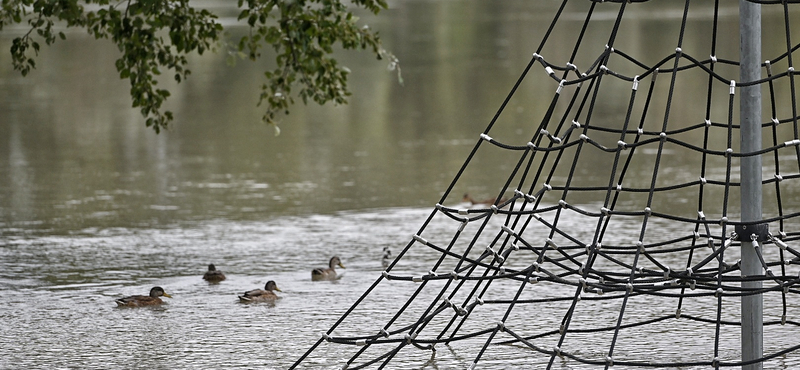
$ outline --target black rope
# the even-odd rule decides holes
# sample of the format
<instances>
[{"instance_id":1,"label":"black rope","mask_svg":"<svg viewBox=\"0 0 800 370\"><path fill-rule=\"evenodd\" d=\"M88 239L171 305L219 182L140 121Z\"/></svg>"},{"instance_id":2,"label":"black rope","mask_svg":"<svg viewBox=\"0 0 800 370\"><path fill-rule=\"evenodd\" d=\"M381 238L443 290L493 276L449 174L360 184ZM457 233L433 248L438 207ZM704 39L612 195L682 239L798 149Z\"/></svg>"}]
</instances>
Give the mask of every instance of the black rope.
<instances>
[{"instance_id":1,"label":"black rope","mask_svg":"<svg viewBox=\"0 0 800 370\"><path fill-rule=\"evenodd\" d=\"M455 346L466 340L477 350L469 355L473 367L485 360L494 344L511 345L526 349L553 368L556 358L597 366L666 367L731 367L768 361L800 349L791 343L753 360L719 359L726 346L723 329L742 325L723 315L739 297L758 295L780 303L780 320L765 320L765 327L800 326L787 307L800 295L798 232L799 208L782 199L796 189L787 183L800 180L800 140L792 54L800 48L791 41L789 5L798 1L754 1L764 5L777 4L783 9L786 50L763 64L767 77L746 83L733 82L723 72L739 66L739 61L716 57L719 32L719 0L714 1L709 58L699 58L682 51L691 1L685 0L676 48L650 65L614 46L627 8L639 6L644 0L590 1L566 63L554 62L545 54L557 35L568 2L563 0L538 47L430 214L396 257L369 288L343 314L290 368L302 367L327 346L348 347L346 369L388 368L410 350L435 353L437 345ZM713 355L669 362L647 353L629 353L617 358L623 344L618 340L625 330L682 321L714 327ZM771 156L775 174L761 183L773 189L777 206L758 222L742 222L729 202L741 186L733 166L738 159L758 155ZM745 86L768 86L771 119L760 126L772 133L770 145L755 152L741 152L734 149L736 90ZM471 206L453 202L452 195L479 154L492 147L509 154L509 169L492 204ZM556 88L552 96L536 96L549 102L540 119L531 120L530 134L489 136L524 81L540 69L545 70L540 81ZM751 240L729 233L734 226L763 224L778 228L776 234L757 242L756 252L765 274L741 277L740 261L727 262L724 257ZM416 284L376 328L366 328L352 316L358 307L388 284ZM706 76L703 121L675 122L676 82L693 74ZM585 41L599 7L613 7L617 13L604 48L587 57ZM630 90L622 94L614 89L614 99L629 99L623 115L610 121L613 126L595 124L611 87L619 84L630 84ZM579 325L573 318L603 302L619 303L611 321L591 326ZM589 333L612 334L606 348L587 352L563 348L570 338ZM672 149L700 162L683 177L663 173L663 164ZM656 309L651 317L631 317L627 312L632 301L670 302L676 313L665 315ZM536 321L545 312L557 312L553 327L538 327L518 322L517 314ZM676 195L691 200L692 215L666 211ZM399 264L413 252L434 255L423 266ZM780 112L777 96L787 96L778 89L788 82L792 112ZM723 86L729 91L726 108L711 106ZM707 312L692 312L692 299L715 307ZM598 183L580 181L587 162ZM790 149L797 168L781 164ZM744 288L741 283L761 281L761 289ZM657 84L658 75L670 74L669 85ZM642 163L651 168L644 179L638 179ZM437 226L444 222L456 229L449 234ZM793 137L782 139L788 129L778 127L790 123ZM663 90L667 88L665 106L657 104ZM776 70L776 63L786 62L787 70ZM721 108L727 114L723 120L714 110ZM724 136L725 148L713 147ZM608 160L601 166L594 165L594 159ZM548 349L540 343L556 343ZM653 112L664 108L663 117Z\"/></svg>"}]
</instances>

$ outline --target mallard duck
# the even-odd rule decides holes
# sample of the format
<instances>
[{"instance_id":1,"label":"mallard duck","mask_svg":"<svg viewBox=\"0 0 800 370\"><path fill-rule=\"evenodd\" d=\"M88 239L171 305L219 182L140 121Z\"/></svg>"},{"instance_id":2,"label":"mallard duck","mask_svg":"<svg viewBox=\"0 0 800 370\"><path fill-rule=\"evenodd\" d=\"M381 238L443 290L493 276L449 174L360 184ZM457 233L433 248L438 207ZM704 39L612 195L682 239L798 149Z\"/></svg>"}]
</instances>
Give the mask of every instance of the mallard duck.
<instances>
[{"instance_id":1,"label":"mallard duck","mask_svg":"<svg viewBox=\"0 0 800 370\"><path fill-rule=\"evenodd\" d=\"M462 198L462 202L470 203L472 205L481 204L490 205L495 204L497 198L492 198L481 200L476 200L471 197L468 193L465 193ZM501 198L501 199L498 204L502 204L507 200Z\"/></svg>"},{"instance_id":2,"label":"mallard duck","mask_svg":"<svg viewBox=\"0 0 800 370\"><path fill-rule=\"evenodd\" d=\"M340 260L338 256L335 256L330 259L328 268L317 268L313 269L311 273L312 277L312 281L327 280L332 280L337 278L337 274L334 268L336 265L342 268L346 268L345 267Z\"/></svg>"},{"instance_id":3,"label":"mallard duck","mask_svg":"<svg viewBox=\"0 0 800 370\"><path fill-rule=\"evenodd\" d=\"M272 291L281 291L277 286L274 281L270 280L265 285L264 289L256 289L245 292L241 295L238 296L241 302L246 303L264 301L271 301L282 298L278 296Z\"/></svg>"},{"instance_id":4,"label":"mallard duck","mask_svg":"<svg viewBox=\"0 0 800 370\"><path fill-rule=\"evenodd\" d=\"M122 298L115 300L119 307L130 307L149 306L160 305L164 303L159 297L163 296L165 297L172 298L172 296L166 293L163 288L156 286L151 289L148 296L140 295L135 295Z\"/></svg>"},{"instance_id":5,"label":"mallard duck","mask_svg":"<svg viewBox=\"0 0 800 370\"><path fill-rule=\"evenodd\" d=\"M216 283L226 279L226 277L222 271L216 269L214 264L208 264L208 271L203 275L203 279L209 282Z\"/></svg>"}]
</instances>

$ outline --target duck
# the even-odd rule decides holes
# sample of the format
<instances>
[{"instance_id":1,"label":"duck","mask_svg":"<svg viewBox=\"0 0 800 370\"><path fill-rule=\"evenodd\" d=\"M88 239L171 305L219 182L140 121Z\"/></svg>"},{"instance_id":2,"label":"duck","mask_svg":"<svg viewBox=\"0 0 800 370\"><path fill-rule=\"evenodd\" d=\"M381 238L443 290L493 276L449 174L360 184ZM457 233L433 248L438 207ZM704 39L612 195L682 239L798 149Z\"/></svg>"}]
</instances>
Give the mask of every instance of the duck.
<instances>
[{"instance_id":1,"label":"duck","mask_svg":"<svg viewBox=\"0 0 800 370\"><path fill-rule=\"evenodd\" d=\"M164 303L159 297L165 297L172 298L172 296L165 292L163 288L155 285L150 291L148 296L140 295L135 295L117 299L115 301L119 307L129 307L152 306L160 305Z\"/></svg>"},{"instance_id":2,"label":"duck","mask_svg":"<svg viewBox=\"0 0 800 370\"><path fill-rule=\"evenodd\" d=\"M328 268L316 268L311 271L312 281L329 280L333 280L337 278L337 274L334 268L336 265L342 268L346 268L345 267L340 260L339 256L335 256L330 259Z\"/></svg>"},{"instance_id":3,"label":"duck","mask_svg":"<svg viewBox=\"0 0 800 370\"><path fill-rule=\"evenodd\" d=\"M256 289L245 292L241 295L238 296L238 297L242 303L260 302L269 301L273 301L282 298L278 296L272 291L281 291L273 280L269 280L265 285L264 289Z\"/></svg>"},{"instance_id":4,"label":"duck","mask_svg":"<svg viewBox=\"0 0 800 370\"><path fill-rule=\"evenodd\" d=\"M203 279L209 282L213 283L217 283L221 281L226 279L226 277L222 271L216 269L215 264L208 264L208 271L203 275Z\"/></svg>"},{"instance_id":5,"label":"duck","mask_svg":"<svg viewBox=\"0 0 800 370\"><path fill-rule=\"evenodd\" d=\"M470 193L465 193L462 198L462 202L470 203L472 205L480 204L491 205L496 203L497 198L495 197L487 199L481 200L476 200L472 198L469 194ZM501 198L499 203L503 203L507 200L502 198Z\"/></svg>"}]
</instances>

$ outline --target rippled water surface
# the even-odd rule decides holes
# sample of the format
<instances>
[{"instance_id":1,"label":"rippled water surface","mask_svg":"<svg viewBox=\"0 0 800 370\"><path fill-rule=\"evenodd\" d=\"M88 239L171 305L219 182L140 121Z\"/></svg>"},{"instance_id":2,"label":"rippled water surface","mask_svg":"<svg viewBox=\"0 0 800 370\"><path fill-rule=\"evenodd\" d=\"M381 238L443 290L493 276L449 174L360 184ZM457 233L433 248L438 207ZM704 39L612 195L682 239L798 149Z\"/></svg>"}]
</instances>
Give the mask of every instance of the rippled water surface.
<instances>
[{"instance_id":1,"label":"rippled water surface","mask_svg":"<svg viewBox=\"0 0 800 370\"><path fill-rule=\"evenodd\" d=\"M262 111L256 106L264 65L241 62L235 67L227 66L224 54L192 58L191 78L173 89L169 104L177 119L170 129L156 136L130 106L127 82L116 79L116 48L70 30L66 39L42 50L35 72L23 79L0 57L0 262L0 369L113 368L206 369L290 367L381 277L386 248L395 257L407 246L441 200L445 206L467 207L460 197L468 192L478 198L497 196L519 158L490 146L475 157L447 198L440 199L530 59L559 3L545 1L417 0L393 2L378 16L359 14L382 35L386 47L400 57L405 84L400 86L384 64L363 53L341 53L339 59L351 68L352 101L346 106L298 106L281 121L282 134L274 138L272 128L258 124ZM715 325L672 321L624 331L614 357L638 359L653 352L663 362L711 361ZM675 47L655 48L677 34L683 4L656 1L634 5L617 45L649 62ZM534 133L555 89L552 79L540 70L527 77L490 134L523 147ZM383 281L336 329L336 334L378 333L420 285L410 281ZM387 369L466 369L486 342L486 336L462 340L458 346L437 345L437 352L406 348ZM557 332L570 301L516 306L506 321L523 333ZM479 368L504 369L523 363L529 368L543 368L550 358L519 344L487 346ZM575 328L614 325L621 302L586 296L572 319ZM686 183L699 177L696 160L678 147L666 148L659 179ZM563 346L579 357L603 359L613 331L572 333ZM701 3L689 19L685 52L707 58L710 11ZM675 299L633 297L628 304L625 318L638 321L675 314ZM339 369L359 348L321 344L301 368ZM572 45L590 2L570 2L550 45ZM431 248L412 248L393 271L414 276L427 274L442 253ZM696 194L691 190L656 198L652 206L667 213L696 218ZM127 295L144 294L157 285L173 296L165 306L118 310L113 300ZM413 323L436 297L443 281L432 281L397 320L396 326ZM697 123L702 119L690 109L703 89L691 85L673 100L675 122ZM596 173L612 164L599 155L587 157L574 175L577 182L604 186L608 179ZM263 287L267 280L276 280L282 298L274 303L240 304L236 293ZM425 228L424 238L445 246L459 226L441 214ZM605 99L597 104L594 125L616 125L628 100ZM765 347L769 353L797 344L795 326L770 326ZM626 186L648 186L655 150L642 149L644 160L630 166ZM325 266L332 255L339 255L346 267L337 281L311 282L310 269ZM497 324L507 305L483 305L463 332ZM576 237L591 239L596 225L566 211L559 225ZM738 329L721 329L720 358L739 359ZM521 299L572 296L558 285L542 283L521 292ZM696 299L685 302L684 312L714 320L716 299ZM616 225L608 241L628 245L638 238L641 223ZM683 231L661 218L649 223L648 237L663 241ZM520 285L498 280L486 299L511 299ZM719 32L736 32L736 4L722 8ZM610 26L619 4L601 4L596 11L597 28ZM800 367L800 356L792 353L771 359L766 368L788 369ZM607 34L589 31L585 41L590 56L604 48ZM800 188L786 184L781 189L786 212L795 210ZM200 279L210 262L226 273L227 280L212 285ZM569 202L596 212L604 201L575 193ZM718 218L721 192L706 192L707 215ZM587 369L599 367L557 357L555 369ZM765 311L769 320L780 319L780 301L769 297ZM719 55L736 60L737 42L717 46ZM0 51L9 49L15 29L4 29L0 36ZM771 33L782 20L780 12L764 12ZM732 298L722 318L736 321L739 304ZM207 5L234 15L229 1L203 1ZM724 167L712 162L705 176L724 179ZM671 267L686 264L686 256L678 253L663 258ZM478 254L495 235L488 233L475 240ZM554 348L555 335L535 342L546 351ZM556 60L572 48L552 47L548 56ZM767 38L764 48L780 48L784 39ZM638 207L639 199L621 199L619 208ZM487 228L497 230L504 220L491 217ZM536 224L525 232L529 235L547 234ZM566 166L553 174L556 182L565 180ZM775 215L775 203L765 203L765 214ZM470 223L464 233L477 233L479 225ZM727 113L725 105L714 105L714 114ZM790 320L799 303L789 301ZM431 332L445 324L432 321Z\"/></svg>"}]
</instances>

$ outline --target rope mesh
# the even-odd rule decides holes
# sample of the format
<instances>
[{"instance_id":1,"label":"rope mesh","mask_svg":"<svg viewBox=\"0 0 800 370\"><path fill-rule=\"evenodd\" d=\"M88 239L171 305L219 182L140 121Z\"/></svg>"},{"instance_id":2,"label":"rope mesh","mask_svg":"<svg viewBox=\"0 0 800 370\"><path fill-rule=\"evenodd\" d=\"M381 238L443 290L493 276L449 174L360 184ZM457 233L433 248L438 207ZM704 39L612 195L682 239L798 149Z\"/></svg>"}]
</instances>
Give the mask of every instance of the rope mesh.
<instances>
[{"instance_id":1,"label":"rope mesh","mask_svg":"<svg viewBox=\"0 0 800 370\"><path fill-rule=\"evenodd\" d=\"M376 281L291 367L302 367L326 355L325 346L341 346L348 357L338 363L345 368L387 367L392 361L418 352L435 356L437 349L468 347L472 368L491 361L497 347L513 348L502 364L524 366L565 361L593 367L732 367L778 359L800 348L800 341L787 334L775 346L767 336L763 358L742 362L740 353L724 344L739 341L739 297L761 293L765 301L765 333L791 333L800 323L790 315L797 306L799 257L797 221L800 209L790 202L799 192L800 157L793 54L799 46L792 39L789 1L754 1L783 14L783 22L785 49L762 64L762 80L738 83L738 61L715 56L720 43L736 42L739 38L720 32L719 0L710 8L713 14L702 35L687 35L687 22L695 8L709 9L707 1L697 6L685 0L677 38L660 60L649 63L613 46L620 32L625 32L625 14L643 1L588 2L580 30L574 30L575 45L566 61L547 56L551 48L564 55L563 47L551 46L569 1L563 1L532 58L429 216ZM552 78L552 95L540 95L539 120L529 123L529 134L489 136L528 75L543 73ZM487 151L504 156L507 174L494 203L466 208L454 192L469 171L476 171L475 157ZM742 86L763 86L765 110L772 117L762 125L764 149L749 154L738 151L737 93ZM739 159L763 154L765 218L757 224L738 221ZM360 312L359 307L382 289L406 294L396 305L378 312ZM746 243L755 246L765 274L741 277L739 247ZM656 348L642 352L642 344L659 335L667 337L664 341L700 347L690 357ZM706 96L687 110L677 111L675 100L681 89L694 89L694 96ZM691 37L707 41L710 57L684 53L684 42ZM583 43L587 32L606 32L608 42L602 49ZM382 315L382 326L368 329L357 325L365 315ZM593 20L599 11L615 14L613 22ZM762 289L742 288L746 281L762 281ZM610 100L625 109L609 113ZM683 166L663 167L662 163L679 160ZM428 265L405 262L424 260Z\"/></svg>"}]
</instances>

